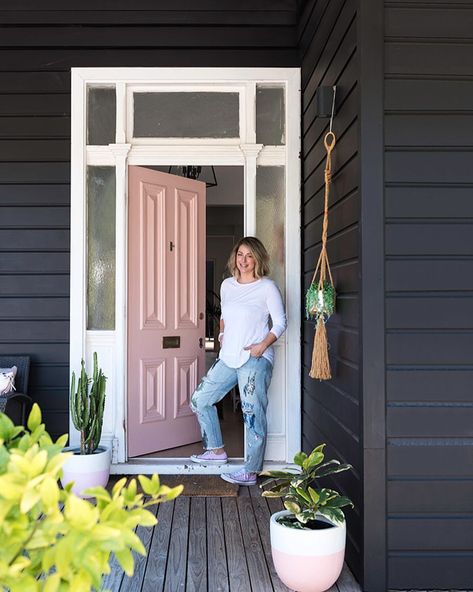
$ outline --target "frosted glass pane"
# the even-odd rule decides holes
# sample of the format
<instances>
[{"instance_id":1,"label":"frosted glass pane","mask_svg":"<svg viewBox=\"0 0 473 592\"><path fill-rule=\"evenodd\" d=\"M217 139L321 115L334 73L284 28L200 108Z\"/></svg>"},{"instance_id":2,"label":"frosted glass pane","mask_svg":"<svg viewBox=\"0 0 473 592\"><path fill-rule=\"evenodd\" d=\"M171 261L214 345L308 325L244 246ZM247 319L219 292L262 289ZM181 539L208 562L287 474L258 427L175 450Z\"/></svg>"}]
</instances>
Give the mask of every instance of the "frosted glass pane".
<instances>
[{"instance_id":1,"label":"frosted glass pane","mask_svg":"<svg viewBox=\"0 0 473 592\"><path fill-rule=\"evenodd\" d=\"M265 145L285 145L285 113L284 92L284 88L271 88L257 87L256 100L256 142Z\"/></svg>"},{"instance_id":2,"label":"frosted glass pane","mask_svg":"<svg viewBox=\"0 0 473 592\"><path fill-rule=\"evenodd\" d=\"M257 167L256 188L256 235L264 244L270 256L271 270L271 277L277 283L284 297L285 287L285 231L284 227L285 217L285 167Z\"/></svg>"},{"instance_id":3,"label":"frosted glass pane","mask_svg":"<svg viewBox=\"0 0 473 592\"><path fill-rule=\"evenodd\" d=\"M160 93L134 93L134 137L155 137L166 138L177 137L200 138L239 138L239 93L207 92L162 92Z\"/></svg>"},{"instance_id":4,"label":"frosted glass pane","mask_svg":"<svg viewBox=\"0 0 473 592\"><path fill-rule=\"evenodd\" d=\"M115 167L89 166L87 170L87 217L88 275L87 306L87 329L100 330L113 330L115 326L115 193Z\"/></svg>"},{"instance_id":5,"label":"frosted glass pane","mask_svg":"<svg viewBox=\"0 0 473 592\"><path fill-rule=\"evenodd\" d=\"M110 143L115 143L116 129L116 94L114 88L88 88L88 122L87 145L107 145Z\"/></svg>"}]
</instances>

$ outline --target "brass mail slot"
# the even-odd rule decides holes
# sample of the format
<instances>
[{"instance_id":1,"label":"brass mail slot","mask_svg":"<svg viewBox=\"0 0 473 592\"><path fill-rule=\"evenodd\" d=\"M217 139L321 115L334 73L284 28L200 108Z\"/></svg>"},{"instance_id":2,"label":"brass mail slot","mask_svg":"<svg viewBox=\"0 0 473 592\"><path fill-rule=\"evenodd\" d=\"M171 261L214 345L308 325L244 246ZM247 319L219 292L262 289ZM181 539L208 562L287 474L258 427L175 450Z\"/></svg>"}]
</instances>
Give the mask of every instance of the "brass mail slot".
<instances>
[{"instance_id":1,"label":"brass mail slot","mask_svg":"<svg viewBox=\"0 0 473 592\"><path fill-rule=\"evenodd\" d=\"M163 349L174 348L180 348L180 336L167 336L163 337Z\"/></svg>"}]
</instances>

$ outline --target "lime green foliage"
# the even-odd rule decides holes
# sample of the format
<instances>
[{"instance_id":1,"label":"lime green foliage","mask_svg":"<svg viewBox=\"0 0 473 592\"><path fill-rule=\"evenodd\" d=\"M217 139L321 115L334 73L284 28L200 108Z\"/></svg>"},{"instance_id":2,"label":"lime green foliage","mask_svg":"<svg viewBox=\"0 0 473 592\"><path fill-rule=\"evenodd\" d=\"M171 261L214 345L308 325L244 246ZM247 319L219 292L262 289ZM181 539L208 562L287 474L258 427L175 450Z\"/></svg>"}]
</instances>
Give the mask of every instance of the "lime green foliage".
<instances>
[{"instance_id":1,"label":"lime green foliage","mask_svg":"<svg viewBox=\"0 0 473 592\"><path fill-rule=\"evenodd\" d=\"M116 484L111 494L101 487L86 490L95 497L95 504L79 498L70 491L70 486L60 490L58 481L64 461L71 455L61 452L67 440L67 434L53 442L41 422L41 411L35 403L28 420L28 429L16 427L6 415L0 413L0 541L0 590L14 592L88 592L92 589L101 590L102 575L110 572L109 562L113 553L127 575L132 575L134 566L132 551L145 555L145 548L133 530L138 526L154 526L158 520L146 507L176 498L182 492L182 485L171 489L161 485L157 474L149 478L140 475L138 479L147 498L137 491L137 484L134 478L126 488L126 477Z\"/></svg>"},{"instance_id":2,"label":"lime green foliage","mask_svg":"<svg viewBox=\"0 0 473 592\"><path fill-rule=\"evenodd\" d=\"M102 431L105 400L105 388L107 379L98 367L97 358L97 353L94 351L93 358L94 364L93 373L93 377L89 378L85 370L85 362L81 359L81 372L77 384L77 391L75 387L76 378L74 371L72 375L70 398L71 417L74 425L81 435L80 440L80 446L81 454L92 454L99 445Z\"/></svg>"},{"instance_id":3,"label":"lime green foliage","mask_svg":"<svg viewBox=\"0 0 473 592\"><path fill-rule=\"evenodd\" d=\"M329 281L324 281L322 289L319 289L319 285L318 282L312 282L306 293L306 315L307 319L313 319L318 320L322 314L325 323L335 310L335 304L336 294L334 286Z\"/></svg>"},{"instance_id":4,"label":"lime green foliage","mask_svg":"<svg viewBox=\"0 0 473 592\"><path fill-rule=\"evenodd\" d=\"M320 444L308 455L303 452L298 452L294 458L294 463L301 468L292 470L262 472L261 476L271 477L261 484L262 488L271 483L273 485L261 494L266 497L277 498L284 498L284 506L294 516L287 519L283 519L279 521L294 528L303 528L309 523L317 519L317 514L321 514L336 523L342 523L345 518L341 508L347 506L354 507L351 501L332 489L315 487L319 478L351 469L351 464L342 464L336 460L324 462L324 455L323 450L326 444Z\"/></svg>"}]
</instances>

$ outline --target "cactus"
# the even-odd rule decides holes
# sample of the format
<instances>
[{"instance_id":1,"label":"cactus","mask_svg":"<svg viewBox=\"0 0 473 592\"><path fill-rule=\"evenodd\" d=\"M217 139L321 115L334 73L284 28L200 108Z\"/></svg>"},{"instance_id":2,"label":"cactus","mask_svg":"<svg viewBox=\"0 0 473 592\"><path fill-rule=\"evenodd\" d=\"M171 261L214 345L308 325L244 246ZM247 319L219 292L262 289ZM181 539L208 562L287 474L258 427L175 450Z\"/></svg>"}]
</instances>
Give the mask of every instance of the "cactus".
<instances>
[{"instance_id":1,"label":"cactus","mask_svg":"<svg viewBox=\"0 0 473 592\"><path fill-rule=\"evenodd\" d=\"M72 375L70 397L70 407L73 424L80 433L80 448L81 454L92 454L97 448L99 444L102 430L105 401L105 388L107 379L98 367L97 358L97 353L94 351L93 358L94 365L93 372L93 377L89 378L85 369L85 363L83 359L81 361L81 370L76 389L76 379L74 371Z\"/></svg>"}]
</instances>

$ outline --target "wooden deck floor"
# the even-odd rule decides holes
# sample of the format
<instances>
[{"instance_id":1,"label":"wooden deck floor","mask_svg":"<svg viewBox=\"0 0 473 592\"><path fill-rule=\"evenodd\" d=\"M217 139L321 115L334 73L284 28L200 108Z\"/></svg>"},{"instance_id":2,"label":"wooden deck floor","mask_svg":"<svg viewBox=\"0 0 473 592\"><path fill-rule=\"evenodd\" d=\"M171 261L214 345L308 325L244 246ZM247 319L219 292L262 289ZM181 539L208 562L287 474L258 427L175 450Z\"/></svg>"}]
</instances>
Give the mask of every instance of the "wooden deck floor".
<instances>
[{"instance_id":1,"label":"wooden deck floor","mask_svg":"<svg viewBox=\"0 0 473 592\"><path fill-rule=\"evenodd\" d=\"M272 562L269 538L269 518L272 513L282 508L280 500L269 500L261 497L259 488L255 487L240 487L239 497L179 497L174 502L164 503L153 510L157 513L158 525L152 529L138 528L138 533L148 552L147 557L137 557L135 567L135 572L132 578L125 576L117 564L112 565L112 572L105 579L103 588L117 592L172 592L176 591L199 592L283 592L290 590L281 583L276 574ZM358 592L361 590L346 566L339 580L329 592Z\"/></svg>"}]
</instances>

